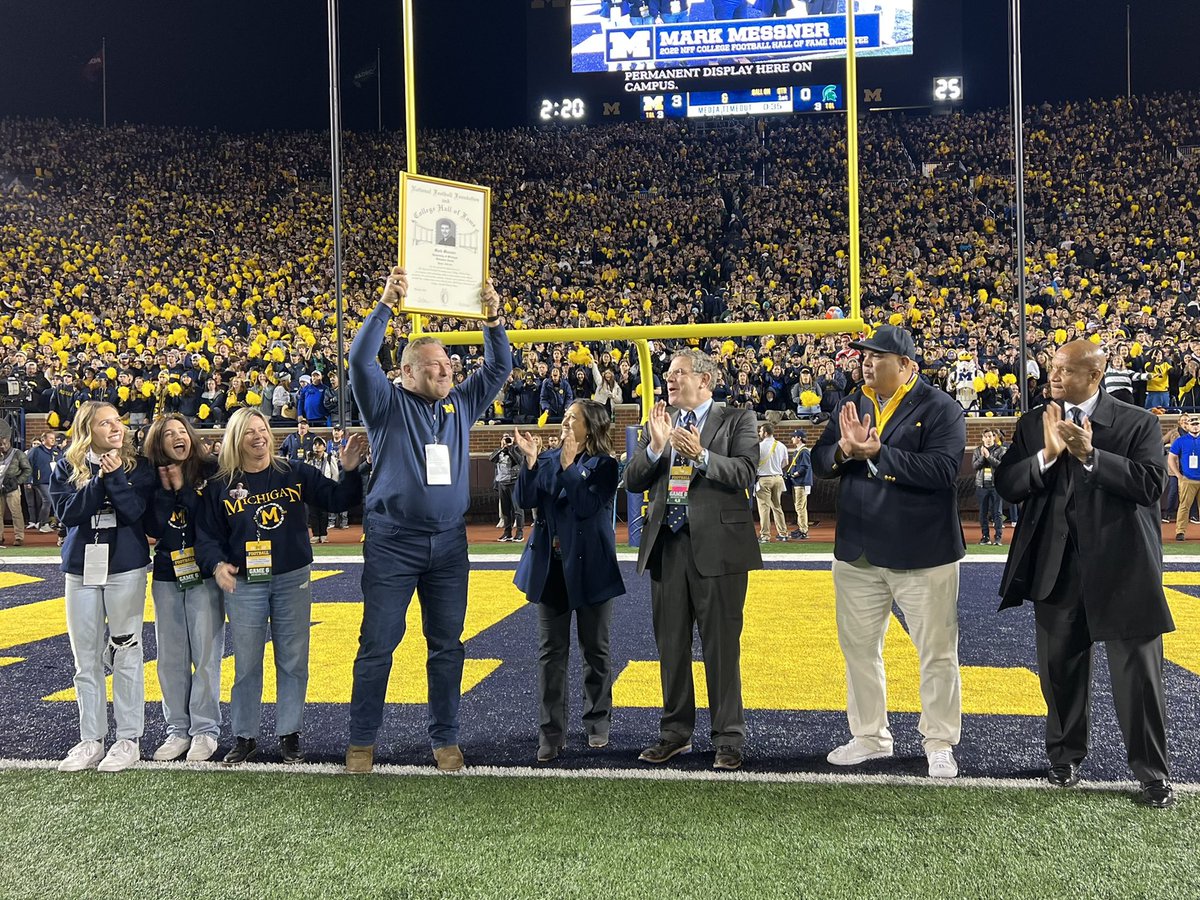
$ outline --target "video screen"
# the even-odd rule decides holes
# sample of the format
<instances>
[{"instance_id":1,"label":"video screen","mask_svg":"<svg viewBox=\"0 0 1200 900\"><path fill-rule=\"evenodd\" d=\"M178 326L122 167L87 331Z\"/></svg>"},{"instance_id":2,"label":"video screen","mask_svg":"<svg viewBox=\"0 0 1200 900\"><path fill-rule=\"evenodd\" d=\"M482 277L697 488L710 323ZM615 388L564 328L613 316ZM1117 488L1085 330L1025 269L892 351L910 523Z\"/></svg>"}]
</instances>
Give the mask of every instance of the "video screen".
<instances>
[{"instance_id":1,"label":"video screen","mask_svg":"<svg viewBox=\"0 0 1200 900\"><path fill-rule=\"evenodd\" d=\"M845 0L570 0L571 71L575 73L614 72L641 69L702 68L713 74L735 73L737 67L760 64L843 58L847 44ZM862 0L855 5L855 53L861 57L906 56L913 54L913 0Z\"/></svg>"}]
</instances>

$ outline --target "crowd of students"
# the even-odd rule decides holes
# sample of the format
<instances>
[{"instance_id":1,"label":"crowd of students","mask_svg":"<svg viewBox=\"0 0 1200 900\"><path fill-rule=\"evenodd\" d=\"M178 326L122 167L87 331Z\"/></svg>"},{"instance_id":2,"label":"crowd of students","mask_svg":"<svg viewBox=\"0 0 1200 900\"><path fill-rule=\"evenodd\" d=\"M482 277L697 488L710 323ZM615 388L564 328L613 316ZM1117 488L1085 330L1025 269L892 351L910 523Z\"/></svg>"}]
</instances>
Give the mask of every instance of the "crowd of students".
<instances>
[{"instance_id":1,"label":"crowd of students","mask_svg":"<svg viewBox=\"0 0 1200 900\"><path fill-rule=\"evenodd\" d=\"M80 402L104 399L137 424L177 411L199 426L219 424L238 407L328 423L359 412L336 370L326 139L318 134L226 135L218 132L132 126L104 131L82 123L0 120L0 173L20 188L0 194L0 211L22 253L0 257L0 381L27 410L51 413L65 429ZM423 166L428 173L492 187L492 260L511 329L838 317L848 312L847 222L843 124L840 118L802 117L766 123L646 123L561 129L422 133ZM1028 110L1027 281L1033 388L1041 392L1053 350L1080 335L1104 342L1111 352L1110 389L1127 388L1137 405L1194 410L1200 401L1196 243L1200 214L1190 199L1200 157L1184 151L1200 143L1200 95L1188 93L1041 106ZM1016 357L1011 161L1004 109L948 116L883 114L863 120L861 139L862 301L866 321L902 323L913 332L923 372L972 414L1011 412L1023 367ZM764 415L825 415L862 380L836 337L804 336L705 342L722 366L717 395ZM374 275L395 252L395 173L404 169L404 142L391 134L345 137L346 337L352 337L382 288ZM561 416L572 396L636 402L638 362L625 341L588 344L590 360L570 342L523 348L497 418L521 422ZM400 320L385 337L379 358L395 378L409 323ZM457 382L480 364L478 348L450 348ZM450 331L463 325L448 319L429 327Z\"/></svg>"}]
</instances>

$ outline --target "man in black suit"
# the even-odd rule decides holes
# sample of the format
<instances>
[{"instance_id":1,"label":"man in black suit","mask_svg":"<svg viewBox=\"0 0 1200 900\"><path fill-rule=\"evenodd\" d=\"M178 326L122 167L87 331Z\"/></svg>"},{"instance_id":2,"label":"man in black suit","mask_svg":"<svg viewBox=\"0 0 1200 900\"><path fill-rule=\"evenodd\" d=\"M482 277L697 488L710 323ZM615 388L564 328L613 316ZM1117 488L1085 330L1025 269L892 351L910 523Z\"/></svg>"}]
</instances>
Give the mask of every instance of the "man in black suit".
<instances>
[{"instance_id":1,"label":"man in black suit","mask_svg":"<svg viewBox=\"0 0 1200 900\"><path fill-rule=\"evenodd\" d=\"M893 740L888 721L882 647L894 603L899 606L919 657L921 714L919 724L930 777L953 778L959 774L953 751L961 734L961 683L959 666L957 605L960 561L966 551L957 505L957 475L965 453L966 431L961 407L948 395L936 390L919 377L913 340L907 330L884 324L870 338L850 344L862 353L863 387L845 399L812 452L815 474L840 479L833 567L838 637L846 663L848 724L853 738L826 757L833 765L850 766L893 755Z\"/></svg>"},{"instance_id":2,"label":"man in black suit","mask_svg":"<svg viewBox=\"0 0 1200 900\"><path fill-rule=\"evenodd\" d=\"M705 663L716 769L735 770L742 764L745 729L740 670L740 642L749 570L763 567L751 514L748 490L754 481L758 462L757 420L752 411L718 407L711 402L717 364L698 350L675 353L666 376L669 402L678 411L672 416L662 401L654 407L624 474L628 491L650 491L649 509L639 548L638 573L650 570L653 626L659 654L664 705L658 742L641 753L640 760L659 764L690 750L695 721L695 698L692 670L692 630L698 624Z\"/></svg>"},{"instance_id":3,"label":"man in black suit","mask_svg":"<svg viewBox=\"0 0 1200 900\"><path fill-rule=\"evenodd\" d=\"M1023 505L1001 586L1002 609L1034 601L1039 675L1048 710L1046 736L1050 783L1064 788L1076 784L1087 749L1092 643L1106 642L1114 701L1130 765L1142 785L1136 801L1159 809L1174 805L1166 751L1162 634L1175 629L1162 587L1162 557L1158 505L1166 480L1159 423L1152 414L1114 399L1100 389L1106 364L1103 348L1084 339L1064 345L1053 357L1049 378L1052 402L1020 419L1013 444L996 471L996 487L1005 500Z\"/></svg>"}]
</instances>

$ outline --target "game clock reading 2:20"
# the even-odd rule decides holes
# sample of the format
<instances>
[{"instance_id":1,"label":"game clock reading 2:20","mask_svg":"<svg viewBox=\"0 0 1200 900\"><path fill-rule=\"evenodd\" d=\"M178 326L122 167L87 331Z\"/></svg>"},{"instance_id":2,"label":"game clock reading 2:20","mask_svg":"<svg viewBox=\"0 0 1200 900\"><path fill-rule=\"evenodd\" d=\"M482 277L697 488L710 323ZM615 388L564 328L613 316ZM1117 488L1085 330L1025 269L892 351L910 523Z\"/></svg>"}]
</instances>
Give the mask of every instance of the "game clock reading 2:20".
<instances>
[{"instance_id":1,"label":"game clock reading 2:20","mask_svg":"<svg viewBox=\"0 0 1200 900\"><path fill-rule=\"evenodd\" d=\"M563 98L558 100L544 99L540 102L538 113L540 120L549 122L554 120L571 121L583 120L586 116L586 104L582 98Z\"/></svg>"}]
</instances>

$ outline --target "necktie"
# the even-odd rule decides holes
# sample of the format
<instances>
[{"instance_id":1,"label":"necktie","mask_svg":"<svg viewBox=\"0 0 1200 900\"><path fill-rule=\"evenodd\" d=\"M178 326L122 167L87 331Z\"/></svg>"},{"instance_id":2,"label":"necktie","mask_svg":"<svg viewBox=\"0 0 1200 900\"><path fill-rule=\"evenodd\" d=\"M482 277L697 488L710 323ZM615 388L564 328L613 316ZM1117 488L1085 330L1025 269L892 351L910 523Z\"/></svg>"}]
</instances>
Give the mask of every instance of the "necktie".
<instances>
[{"instance_id":1,"label":"necktie","mask_svg":"<svg viewBox=\"0 0 1200 900\"><path fill-rule=\"evenodd\" d=\"M687 508L686 504L669 505L666 522L671 531L677 533L688 522ZM696 418L693 411L688 411L681 416L678 423L680 427L687 429L695 424ZM687 459L680 454L677 454L679 460Z\"/></svg>"},{"instance_id":2,"label":"necktie","mask_svg":"<svg viewBox=\"0 0 1200 900\"><path fill-rule=\"evenodd\" d=\"M1082 427L1082 412L1080 407L1076 406L1071 409L1070 415L1074 423L1078 426Z\"/></svg>"}]
</instances>

